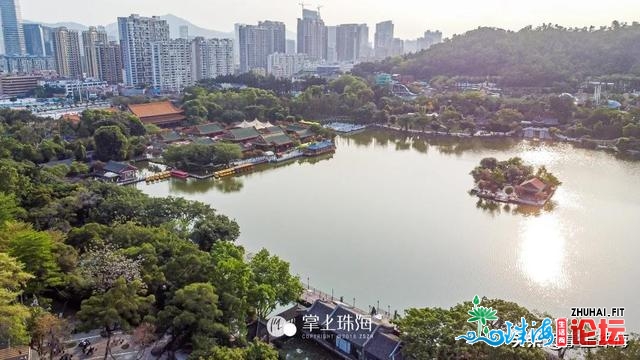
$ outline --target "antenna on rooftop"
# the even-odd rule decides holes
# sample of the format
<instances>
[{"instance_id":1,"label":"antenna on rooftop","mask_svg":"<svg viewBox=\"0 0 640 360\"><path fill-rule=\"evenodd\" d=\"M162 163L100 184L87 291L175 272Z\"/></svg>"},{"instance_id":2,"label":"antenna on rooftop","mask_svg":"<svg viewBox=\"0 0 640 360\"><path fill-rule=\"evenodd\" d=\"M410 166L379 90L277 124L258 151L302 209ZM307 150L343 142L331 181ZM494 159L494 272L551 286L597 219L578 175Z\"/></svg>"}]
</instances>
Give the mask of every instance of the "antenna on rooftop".
<instances>
[{"instance_id":1,"label":"antenna on rooftop","mask_svg":"<svg viewBox=\"0 0 640 360\"><path fill-rule=\"evenodd\" d=\"M317 8L317 12L319 18L320 16L320 11L322 7L325 7L322 5L318 5Z\"/></svg>"},{"instance_id":2,"label":"antenna on rooftop","mask_svg":"<svg viewBox=\"0 0 640 360\"><path fill-rule=\"evenodd\" d=\"M302 2L298 3L298 6L299 4L304 12L305 9L305 5L307 5L306 3Z\"/></svg>"}]
</instances>

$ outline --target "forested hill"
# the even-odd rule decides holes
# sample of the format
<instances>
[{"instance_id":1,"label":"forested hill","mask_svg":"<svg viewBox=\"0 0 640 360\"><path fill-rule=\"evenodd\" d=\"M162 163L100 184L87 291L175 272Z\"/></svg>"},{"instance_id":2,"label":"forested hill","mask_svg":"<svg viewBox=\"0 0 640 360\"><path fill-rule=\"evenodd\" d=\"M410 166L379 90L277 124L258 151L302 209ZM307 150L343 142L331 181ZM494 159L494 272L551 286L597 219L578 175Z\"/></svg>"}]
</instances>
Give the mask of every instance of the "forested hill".
<instances>
[{"instance_id":1,"label":"forested hill","mask_svg":"<svg viewBox=\"0 0 640 360\"><path fill-rule=\"evenodd\" d=\"M401 58L391 58L378 63L363 63L354 68L354 73L358 75L367 75L377 71L389 72L416 76L421 79L428 79L439 75L484 77L497 75L502 85L513 86L550 86L556 83L582 81L585 77L607 75L633 75L640 78L640 24L635 22L631 25L614 22L611 27L570 29L548 24L536 28L528 27L516 32L493 28L481 28L456 36L419 53L405 56Z\"/></svg>"}]
</instances>

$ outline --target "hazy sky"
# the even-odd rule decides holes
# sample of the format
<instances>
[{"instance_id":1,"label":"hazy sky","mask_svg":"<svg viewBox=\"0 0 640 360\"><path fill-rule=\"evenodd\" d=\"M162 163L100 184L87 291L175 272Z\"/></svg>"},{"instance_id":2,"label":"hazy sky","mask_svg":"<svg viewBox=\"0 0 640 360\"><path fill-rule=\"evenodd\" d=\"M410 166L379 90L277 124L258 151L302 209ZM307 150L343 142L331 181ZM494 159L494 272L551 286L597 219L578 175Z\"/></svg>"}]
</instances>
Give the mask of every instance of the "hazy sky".
<instances>
[{"instance_id":1,"label":"hazy sky","mask_svg":"<svg viewBox=\"0 0 640 360\"><path fill-rule=\"evenodd\" d=\"M603 1L581 0L426 0L305 0L310 8L314 8L319 4L323 5L321 12L326 25L345 23L369 23L372 38L375 23L385 20L394 20L397 37L416 38L427 29L441 29L446 36L483 26L492 26L517 30L530 24L553 23L565 26L608 25L613 20L631 22L640 20L640 0L623 0ZM296 20L300 13L299 0L79 0L20 0L23 18L36 21L49 22L73 21L89 25L104 25L116 21L117 16L124 16L134 13L147 16L171 13L184 18L201 27L223 31L232 31L234 23L254 23L264 19L284 21L288 29L295 32Z\"/></svg>"}]
</instances>

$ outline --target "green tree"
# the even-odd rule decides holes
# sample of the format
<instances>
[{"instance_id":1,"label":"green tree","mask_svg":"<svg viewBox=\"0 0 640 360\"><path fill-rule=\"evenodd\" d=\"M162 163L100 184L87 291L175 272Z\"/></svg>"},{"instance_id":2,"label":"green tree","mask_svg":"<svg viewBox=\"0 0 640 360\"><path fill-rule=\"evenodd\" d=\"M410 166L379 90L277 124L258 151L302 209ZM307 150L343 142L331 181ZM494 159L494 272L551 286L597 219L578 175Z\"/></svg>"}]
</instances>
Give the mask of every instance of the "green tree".
<instances>
[{"instance_id":1,"label":"green tree","mask_svg":"<svg viewBox=\"0 0 640 360\"><path fill-rule=\"evenodd\" d=\"M207 352L206 355L200 357L209 360L278 360L279 356L278 351L268 344L260 341L256 341L249 344L247 347L243 348L216 347Z\"/></svg>"},{"instance_id":2,"label":"green tree","mask_svg":"<svg viewBox=\"0 0 640 360\"><path fill-rule=\"evenodd\" d=\"M214 153L215 163L220 164L226 164L227 166L233 161L242 158L242 151L241 147L237 144L227 143L221 142L223 143L217 143L213 145Z\"/></svg>"},{"instance_id":3,"label":"green tree","mask_svg":"<svg viewBox=\"0 0 640 360\"><path fill-rule=\"evenodd\" d=\"M212 285L207 283L192 283L176 291L173 297L166 307L158 315L158 320L161 325L161 329L170 330L174 337L172 347L176 349L188 345L196 352L204 351L216 345L228 345L230 333L228 328L221 323L222 314L217 305L219 300Z\"/></svg>"},{"instance_id":4,"label":"green tree","mask_svg":"<svg viewBox=\"0 0 640 360\"><path fill-rule=\"evenodd\" d=\"M612 347L600 348L588 351L586 355L586 360L625 360L640 359L640 339L637 334L632 334L629 339L627 347L623 348L617 347Z\"/></svg>"},{"instance_id":5,"label":"green tree","mask_svg":"<svg viewBox=\"0 0 640 360\"><path fill-rule=\"evenodd\" d=\"M145 315L148 314L155 299L154 295L143 296L143 284L139 281L135 281L127 283L124 278L119 278L115 283L113 287L104 293L94 295L88 299L82 301L81 308L77 315L80 322L80 328L84 330L89 330L99 328L105 332L107 337L107 343L105 348L104 359L106 360L111 350L111 339L114 331L119 328L126 330L141 323Z\"/></svg>"},{"instance_id":6,"label":"green tree","mask_svg":"<svg viewBox=\"0 0 640 360\"><path fill-rule=\"evenodd\" d=\"M636 124L630 123L623 127L623 136L625 137L629 137L640 138L640 124Z\"/></svg>"},{"instance_id":7,"label":"green tree","mask_svg":"<svg viewBox=\"0 0 640 360\"><path fill-rule=\"evenodd\" d=\"M216 216L204 218L196 222L190 235L190 239L199 246L200 249L204 251L210 251L214 243L221 241L234 241L238 238L240 231L238 224L234 221L223 215L216 215Z\"/></svg>"},{"instance_id":8,"label":"green tree","mask_svg":"<svg viewBox=\"0 0 640 360\"><path fill-rule=\"evenodd\" d=\"M252 284L252 272L250 267L244 260L245 253L243 248L232 243L228 242L216 242L213 246L211 252L212 263L213 267L209 276L209 280L214 286L219 296L219 308L223 311L222 322L233 332L243 333L245 330L245 323L249 310L248 300Z\"/></svg>"},{"instance_id":9,"label":"green tree","mask_svg":"<svg viewBox=\"0 0 640 360\"><path fill-rule=\"evenodd\" d=\"M562 123L566 123L571 117L576 108L574 99L570 96L554 96L549 99L549 106L551 110L558 118Z\"/></svg>"},{"instance_id":10,"label":"green tree","mask_svg":"<svg viewBox=\"0 0 640 360\"><path fill-rule=\"evenodd\" d=\"M48 288L58 286L64 284L62 273L54 255L54 241L49 233L35 231L31 229L24 229L9 235L9 254L25 264L25 269L36 277L28 282L27 293L32 294L38 294Z\"/></svg>"},{"instance_id":11,"label":"green tree","mask_svg":"<svg viewBox=\"0 0 640 360\"><path fill-rule=\"evenodd\" d=\"M248 347L244 349L245 353L245 359L250 360L279 360L279 355L276 349L272 346L264 342L259 341L255 341L250 343Z\"/></svg>"},{"instance_id":12,"label":"green tree","mask_svg":"<svg viewBox=\"0 0 640 360\"><path fill-rule=\"evenodd\" d=\"M0 339L9 341L13 344L27 344L29 340L29 336L27 328L27 321L31 315L28 308L17 301L20 296L25 285L34 276L24 271L24 266L17 259L10 257L7 253L0 252Z\"/></svg>"},{"instance_id":13,"label":"green tree","mask_svg":"<svg viewBox=\"0 0 640 360\"><path fill-rule=\"evenodd\" d=\"M20 213L20 209L18 206L14 195L8 195L4 193L0 192L0 228L1 230L5 223L6 222L15 218L14 217Z\"/></svg>"},{"instance_id":14,"label":"green tree","mask_svg":"<svg viewBox=\"0 0 640 360\"><path fill-rule=\"evenodd\" d=\"M87 157L86 148L83 144L79 143L78 142L75 146L74 153L75 160L80 161L85 161Z\"/></svg>"},{"instance_id":15,"label":"green tree","mask_svg":"<svg viewBox=\"0 0 640 360\"><path fill-rule=\"evenodd\" d=\"M126 158L128 151L128 141L119 126L105 126L97 129L93 137L95 144L95 154L96 158L102 161L116 160L118 161L123 160Z\"/></svg>"},{"instance_id":16,"label":"green tree","mask_svg":"<svg viewBox=\"0 0 640 360\"><path fill-rule=\"evenodd\" d=\"M409 116L402 116L398 118L398 120L401 129L405 128L405 131L408 131L410 127L411 127L413 123L413 119Z\"/></svg>"},{"instance_id":17,"label":"green tree","mask_svg":"<svg viewBox=\"0 0 640 360\"><path fill-rule=\"evenodd\" d=\"M275 255L271 255L266 249L262 249L252 257L249 263L252 273L252 279L254 283L252 287L251 305L256 308L256 312L259 318L265 318L279 305L284 306L296 302L302 293L303 289L300 279L290 273L289 263L282 260Z\"/></svg>"},{"instance_id":18,"label":"green tree","mask_svg":"<svg viewBox=\"0 0 640 360\"><path fill-rule=\"evenodd\" d=\"M455 340L456 337L469 331L477 330L475 325L468 322L469 316L469 311L474 305L471 301L456 305L450 309L432 308L410 309L405 312L405 316L395 321L399 327L404 346L402 351L406 357L412 359L455 358L487 359L512 359L543 360L547 358L545 352L539 348L518 348L506 346L494 348L484 344L467 345L463 340ZM500 320L486 322L491 329L504 327L504 320L517 321L523 316L529 321L539 321L538 317L533 314L526 309L514 303L496 299L482 299L484 307L496 309Z\"/></svg>"}]
</instances>

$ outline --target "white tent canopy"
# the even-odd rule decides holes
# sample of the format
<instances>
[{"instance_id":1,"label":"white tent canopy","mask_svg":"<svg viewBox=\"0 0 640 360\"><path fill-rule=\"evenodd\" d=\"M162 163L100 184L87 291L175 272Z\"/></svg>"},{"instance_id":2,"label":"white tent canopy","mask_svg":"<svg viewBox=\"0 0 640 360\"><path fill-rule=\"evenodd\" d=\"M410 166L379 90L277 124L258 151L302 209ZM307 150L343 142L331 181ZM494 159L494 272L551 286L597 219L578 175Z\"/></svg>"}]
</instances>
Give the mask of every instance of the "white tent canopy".
<instances>
[{"instance_id":1,"label":"white tent canopy","mask_svg":"<svg viewBox=\"0 0 640 360\"><path fill-rule=\"evenodd\" d=\"M246 120L237 125L236 124L236 128L248 128L253 127L257 129L261 129L270 127L275 126L269 122L262 122L256 119L248 123Z\"/></svg>"}]
</instances>

